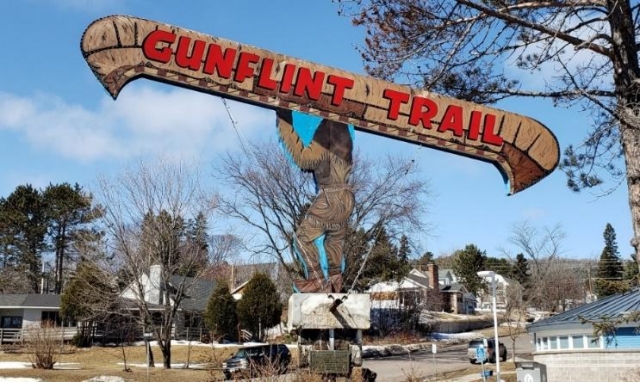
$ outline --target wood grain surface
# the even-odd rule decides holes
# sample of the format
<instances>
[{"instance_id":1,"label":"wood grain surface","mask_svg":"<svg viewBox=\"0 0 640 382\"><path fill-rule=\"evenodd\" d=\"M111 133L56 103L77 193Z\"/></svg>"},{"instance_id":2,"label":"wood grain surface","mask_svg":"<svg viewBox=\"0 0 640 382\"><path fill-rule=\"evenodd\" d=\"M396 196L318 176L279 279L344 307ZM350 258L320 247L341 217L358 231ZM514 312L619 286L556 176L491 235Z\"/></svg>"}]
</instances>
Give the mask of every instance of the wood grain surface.
<instances>
[{"instance_id":1,"label":"wood grain surface","mask_svg":"<svg viewBox=\"0 0 640 382\"><path fill-rule=\"evenodd\" d=\"M138 78L146 78L264 107L296 110L329 119L352 124L358 130L433 148L490 162L497 167L508 182L510 195L536 183L554 170L559 162L559 145L552 132L536 120L520 115L309 62L255 47L157 22L129 16L109 16L95 21L86 29L81 42L82 53L92 71L114 99L128 82Z\"/></svg>"}]
</instances>

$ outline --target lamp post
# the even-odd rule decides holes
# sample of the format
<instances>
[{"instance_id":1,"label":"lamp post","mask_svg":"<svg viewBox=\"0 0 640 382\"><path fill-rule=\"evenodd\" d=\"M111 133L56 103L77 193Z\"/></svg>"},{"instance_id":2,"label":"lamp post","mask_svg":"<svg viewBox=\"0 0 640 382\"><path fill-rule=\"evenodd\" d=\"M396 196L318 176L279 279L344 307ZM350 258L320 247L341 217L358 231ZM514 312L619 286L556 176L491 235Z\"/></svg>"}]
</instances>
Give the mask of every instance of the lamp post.
<instances>
[{"instance_id":1,"label":"lamp post","mask_svg":"<svg viewBox=\"0 0 640 382\"><path fill-rule=\"evenodd\" d=\"M492 271L481 271L476 273L479 277L486 278L491 277L492 293L492 305L493 309L494 331L494 356L496 363L496 381L500 382L500 350L498 332L497 314L496 303L496 273Z\"/></svg>"}]
</instances>

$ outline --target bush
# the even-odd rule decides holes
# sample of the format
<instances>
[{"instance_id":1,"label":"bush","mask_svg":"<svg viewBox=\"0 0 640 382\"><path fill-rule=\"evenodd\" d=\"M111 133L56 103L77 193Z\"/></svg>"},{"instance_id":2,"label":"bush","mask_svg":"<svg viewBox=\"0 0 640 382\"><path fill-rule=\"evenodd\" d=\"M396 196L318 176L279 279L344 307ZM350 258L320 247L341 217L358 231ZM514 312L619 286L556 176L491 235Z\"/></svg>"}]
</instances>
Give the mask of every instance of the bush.
<instances>
[{"instance_id":1,"label":"bush","mask_svg":"<svg viewBox=\"0 0 640 382\"><path fill-rule=\"evenodd\" d=\"M41 327L35 327L27 328L25 335L28 348L32 354L30 358L33 368L40 369L52 369L59 359L63 343L61 331L56 328L54 325L46 321L41 323Z\"/></svg>"},{"instance_id":2,"label":"bush","mask_svg":"<svg viewBox=\"0 0 640 382\"><path fill-rule=\"evenodd\" d=\"M76 347L81 348L87 348L92 346L91 336L80 333L76 333L73 337L71 341L71 344Z\"/></svg>"}]
</instances>

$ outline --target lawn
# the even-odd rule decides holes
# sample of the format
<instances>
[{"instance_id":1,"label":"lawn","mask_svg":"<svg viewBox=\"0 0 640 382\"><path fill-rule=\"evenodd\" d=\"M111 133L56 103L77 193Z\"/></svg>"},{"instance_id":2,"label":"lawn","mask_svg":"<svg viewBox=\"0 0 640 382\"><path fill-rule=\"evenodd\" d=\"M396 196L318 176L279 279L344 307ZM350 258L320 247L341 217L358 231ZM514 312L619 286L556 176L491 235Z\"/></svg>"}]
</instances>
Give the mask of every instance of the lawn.
<instances>
[{"instance_id":1,"label":"lawn","mask_svg":"<svg viewBox=\"0 0 640 382\"><path fill-rule=\"evenodd\" d=\"M94 347L87 349L65 348L59 358L59 367L68 369L45 370L27 369L0 369L0 377L25 377L40 378L44 381L61 382L79 382L97 376L106 375L123 377L126 381L147 381L147 368L143 366L146 358L144 346L130 346L128 347ZM232 347L218 348L212 348L208 346L196 346L172 345L172 369L162 369L162 354L158 346L152 346L156 367L149 370L149 381L160 381L185 380L192 382L222 380L222 374L219 369L223 360L228 357L236 350ZM34 355L26 350L22 350L15 352L0 352L0 362L17 361L30 362ZM130 372L124 371L123 348L125 353ZM184 368L188 361L191 367L198 366L207 368L205 369Z\"/></svg>"}]
</instances>

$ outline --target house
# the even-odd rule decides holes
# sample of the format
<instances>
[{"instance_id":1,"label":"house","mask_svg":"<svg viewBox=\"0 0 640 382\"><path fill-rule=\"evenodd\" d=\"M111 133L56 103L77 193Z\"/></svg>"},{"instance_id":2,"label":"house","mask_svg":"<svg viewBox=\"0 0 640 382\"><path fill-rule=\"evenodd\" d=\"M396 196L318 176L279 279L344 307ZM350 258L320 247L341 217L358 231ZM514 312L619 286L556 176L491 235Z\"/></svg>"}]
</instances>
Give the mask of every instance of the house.
<instances>
[{"instance_id":1,"label":"house","mask_svg":"<svg viewBox=\"0 0 640 382\"><path fill-rule=\"evenodd\" d=\"M172 275L169 279L169 287L185 286L185 295L181 301L173 327L174 335L177 338L195 337L205 332L203 317L209 298L215 286L215 281L176 275ZM144 295L140 296L135 285L128 286L121 294L122 299L131 301L129 305L132 310L137 309L134 302L144 300L152 311L160 312L165 308L164 293L161 283L161 265L152 265L148 273L144 273L139 282ZM169 304L174 304L172 299Z\"/></svg>"},{"instance_id":2,"label":"house","mask_svg":"<svg viewBox=\"0 0 640 382\"><path fill-rule=\"evenodd\" d=\"M375 284L368 291L372 296L372 309L397 309L421 302L422 306L429 310L442 310L446 312L458 314L473 314L475 306L475 296L467 291L463 285L453 281L455 279L451 271L439 272L437 265L432 263L425 265L419 265L414 268L399 282L388 282ZM442 274L443 279L439 280Z\"/></svg>"},{"instance_id":3,"label":"house","mask_svg":"<svg viewBox=\"0 0 640 382\"><path fill-rule=\"evenodd\" d=\"M262 273L267 275L275 284L282 297L282 300L285 304L293 290L292 287L293 283L291 278L282 265L278 262L268 262L264 263L260 263L240 265L230 265L230 289L233 296L236 300L241 300L244 289L252 277L257 273Z\"/></svg>"},{"instance_id":4,"label":"house","mask_svg":"<svg viewBox=\"0 0 640 382\"><path fill-rule=\"evenodd\" d=\"M508 278L496 273L495 277L496 287L496 308L498 311L502 310L502 311L506 310L508 303L509 288L517 283L517 281ZM488 293L481 291L478 292L477 303L480 310L492 310L492 293L490 289ZM484 282L490 286L492 282L492 277L484 277Z\"/></svg>"},{"instance_id":5,"label":"house","mask_svg":"<svg viewBox=\"0 0 640 382\"><path fill-rule=\"evenodd\" d=\"M451 285L458 282L459 281L452 269L439 269L438 272L438 281L440 285Z\"/></svg>"},{"instance_id":6,"label":"house","mask_svg":"<svg viewBox=\"0 0 640 382\"><path fill-rule=\"evenodd\" d=\"M76 332L75 322L63 322L59 314L61 301L61 296L56 294L2 294L0 297L0 343L23 341L24 337L24 329L40 328L43 322L50 322L54 324L58 327L65 327L62 334L65 339L71 339Z\"/></svg>"},{"instance_id":7,"label":"house","mask_svg":"<svg viewBox=\"0 0 640 382\"><path fill-rule=\"evenodd\" d=\"M527 331L533 334L534 344L533 357L535 361L546 365L547 377L549 381L609 381L636 380L640 356L640 334L637 330L640 322L624 322L625 316L640 311L640 288L636 287L628 292L609 296L533 323L527 326ZM596 335L593 323L609 322L610 331Z\"/></svg>"}]
</instances>

